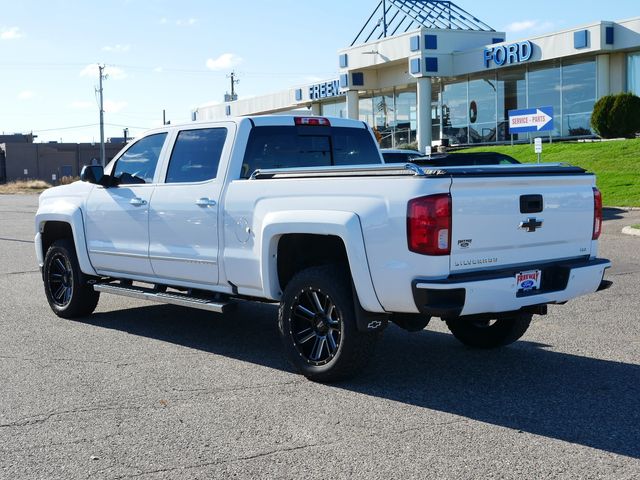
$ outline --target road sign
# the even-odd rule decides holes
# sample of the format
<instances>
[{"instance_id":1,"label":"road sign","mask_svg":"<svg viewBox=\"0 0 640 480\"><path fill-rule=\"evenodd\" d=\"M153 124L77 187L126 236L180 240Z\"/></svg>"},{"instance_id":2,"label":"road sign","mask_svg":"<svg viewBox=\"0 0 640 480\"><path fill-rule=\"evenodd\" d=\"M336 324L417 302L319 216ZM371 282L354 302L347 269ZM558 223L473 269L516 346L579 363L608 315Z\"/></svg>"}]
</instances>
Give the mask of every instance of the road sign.
<instances>
[{"instance_id":1,"label":"road sign","mask_svg":"<svg viewBox=\"0 0 640 480\"><path fill-rule=\"evenodd\" d=\"M542 138L538 137L539 138L535 138L534 142L535 148L535 153L537 154L541 154L543 150L542 142Z\"/></svg>"},{"instance_id":2,"label":"road sign","mask_svg":"<svg viewBox=\"0 0 640 480\"><path fill-rule=\"evenodd\" d=\"M518 110L513 110L509 111L509 130L510 134L551 131L554 127L553 107L541 107L537 108Z\"/></svg>"}]
</instances>

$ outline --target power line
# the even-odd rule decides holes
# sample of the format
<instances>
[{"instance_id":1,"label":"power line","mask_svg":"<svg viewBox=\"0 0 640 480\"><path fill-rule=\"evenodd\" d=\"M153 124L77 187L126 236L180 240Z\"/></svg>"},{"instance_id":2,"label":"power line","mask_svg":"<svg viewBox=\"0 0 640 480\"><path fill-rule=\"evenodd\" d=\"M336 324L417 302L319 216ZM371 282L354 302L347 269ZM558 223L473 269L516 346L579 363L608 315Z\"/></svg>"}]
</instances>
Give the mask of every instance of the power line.
<instances>
[{"instance_id":1,"label":"power line","mask_svg":"<svg viewBox=\"0 0 640 480\"><path fill-rule=\"evenodd\" d=\"M62 127L43 129L33 129L32 131L35 133L40 133L56 131L69 130L80 129L98 126L100 123L94 123L88 124ZM141 130L147 130L150 128L148 127L134 126L128 125L109 123L104 123L105 126L120 127Z\"/></svg>"},{"instance_id":2,"label":"power line","mask_svg":"<svg viewBox=\"0 0 640 480\"><path fill-rule=\"evenodd\" d=\"M94 124L89 124L73 126L62 127L45 129L33 130L33 132L38 133L63 130L69 130L85 128L92 127L99 125L98 123L92 123Z\"/></svg>"}]
</instances>

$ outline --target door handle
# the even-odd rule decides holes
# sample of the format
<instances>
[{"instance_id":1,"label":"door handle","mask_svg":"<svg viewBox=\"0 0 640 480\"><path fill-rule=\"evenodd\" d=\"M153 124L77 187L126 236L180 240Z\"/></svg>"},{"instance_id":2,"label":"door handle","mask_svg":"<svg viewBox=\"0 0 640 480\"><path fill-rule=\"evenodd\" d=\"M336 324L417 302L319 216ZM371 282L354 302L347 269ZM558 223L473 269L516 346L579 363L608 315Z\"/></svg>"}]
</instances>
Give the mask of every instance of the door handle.
<instances>
[{"instance_id":1,"label":"door handle","mask_svg":"<svg viewBox=\"0 0 640 480\"><path fill-rule=\"evenodd\" d=\"M147 201L141 198L137 197L133 198L132 198L129 203L134 206L143 206L147 204Z\"/></svg>"},{"instance_id":2,"label":"door handle","mask_svg":"<svg viewBox=\"0 0 640 480\"><path fill-rule=\"evenodd\" d=\"M203 207L216 206L217 204L218 203L214 200L209 198L204 197L206 198L201 198L196 201L196 205Z\"/></svg>"}]
</instances>

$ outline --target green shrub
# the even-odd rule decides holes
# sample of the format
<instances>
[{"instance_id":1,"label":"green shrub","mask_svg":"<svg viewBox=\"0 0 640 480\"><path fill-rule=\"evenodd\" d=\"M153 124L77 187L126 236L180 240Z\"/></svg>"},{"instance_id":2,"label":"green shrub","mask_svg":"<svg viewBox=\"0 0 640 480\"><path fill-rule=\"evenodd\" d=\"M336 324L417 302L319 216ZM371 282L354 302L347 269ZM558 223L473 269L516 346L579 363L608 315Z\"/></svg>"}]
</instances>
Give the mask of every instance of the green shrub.
<instances>
[{"instance_id":1,"label":"green shrub","mask_svg":"<svg viewBox=\"0 0 640 480\"><path fill-rule=\"evenodd\" d=\"M611 110L611 121L612 128L618 137L633 138L636 133L640 132L640 97L630 93L624 93L616 96L614 104Z\"/></svg>"},{"instance_id":2,"label":"green shrub","mask_svg":"<svg viewBox=\"0 0 640 480\"><path fill-rule=\"evenodd\" d=\"M602 138L633 137L635 133L640 132L640 98L630 93L621 93L619 94L606 96L598 100L595 104L591 120L592 129Z\"/></svg>"}]
</instances>

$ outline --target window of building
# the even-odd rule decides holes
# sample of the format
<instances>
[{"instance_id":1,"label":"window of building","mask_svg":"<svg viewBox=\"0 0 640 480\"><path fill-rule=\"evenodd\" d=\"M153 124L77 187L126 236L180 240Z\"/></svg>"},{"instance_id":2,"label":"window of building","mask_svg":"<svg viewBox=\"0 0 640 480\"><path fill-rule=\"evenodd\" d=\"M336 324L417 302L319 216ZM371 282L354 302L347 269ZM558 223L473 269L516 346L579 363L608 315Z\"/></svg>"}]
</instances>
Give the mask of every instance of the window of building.
<instances>
[{"instance_id":1,"label":"window of building","mask_svg":"<svg viewBox=\"0 0 640 480\"><path fill-rule=\"evenodd\" d=\"M469 118L469 143L487 143L496 141L496 109L497 85L495 74L491 74L478 78L470 79L468 88L469 110L468 114Z\"/></svg>"},{"instance_id":2,"label":"window of building","mask_svg":"<svg viewBox=\"0 0 640 480\"><path fill-rule=\"evenodd\" d=\"M468 83L466 79L444 84L442 93L443 97L442 114L442 118L443 128L442 137L449 140L450 144L464 144L468 143L468 128L467 91Z\"/></svg>"},{"instance_id":3,"label":"window of building","mask_svg":"<svg viewBox=\"0 0 640 480\"><path fill-rule=\"evenodd\" d=\"M498 141L506 141L510 139L509 126L508 119L510 110L514 110L527 108L527 101L526 70L522 68L502 70L497 71L497 110L498 122L497 126L498 132L497 137ZM515 134L513 140L518 140L519 135ZM522 136L526 139L526 133Z\"/></svg>"},{"instance_id":4,"label":"window of building","mask_svg":"<svg viewBox=\"0 0 640 480\"><path fill-rule=\"evenodd\" d=\"M159 157L167 135L166 132L145 137L132 144L116 162L112 175L120 184L133 184L152 183Z\"/></svg>"},{"instance_id":5,"label":"window of building","mask_svg":"<svg viewBox=\"0 0 640 480\"><path fill-rule=\"evenodd\" d=\"M597 94L596 88L596 64L595 59L590 60L563 64L562 71L562 112L554 112L557 119L562 115L562 136L583 136L592 134L590 121Z\"/></svg>"},{"instance_id":6,"label":"window of building","mask_svg":"<svg viewBox=\"0 0 640 480\"><path fill-rule=\"evenodd\" d=\"M374 122L373 126L381 136L381 140L380 143L382 148L391 148L393 145L393 136L395 128L395 109L395 99L392 91L387 94L382 94L373 97L374 118Z\"/></svg>"},{"instance_id":7,"label":"window of building","mask_svg":"<svg viewBox=\"0 0 640 480\"><path fill-rule=\"evenodd\" d=\"M186 130L180 132L173 148L166 178L166 183L178 183L201 182L216 178L219 164L227 133L227 128L212 128L208 129Z\"/></svg>"},{"instance_id":8,"label":"window of building","mask_svg":"<svg viewBox=\"0 0 640 480\"><path fill-rule=\"evenodd\" d=\"M630 54L628 56L628 91L636 95L640 96L640 52L636 53Z\"/></svg>"},{"instance_id":9,"label":"window of building","mask_svg":"<svg viewBox=\"0 0 640 480\"><path fill-rule=\"evenodd\" d=\"M346 110L346 102L340 101L341 102L330 103L326 103L322 104L322 115L326 117L332 117L345 118L347 117Z\"/></svg>"},{"instance_id":10,"label":"window of building","mask_svg":"<svg viewBox=\"0 0 640 480\"><path fill-rule=\"evenodd\" d=\"M554 130L540 133L532 133L531 137L552 135L557 136L561 135L561 122L559 121L561 113L561 71L559 63L553 63L540 66L530 66L528 77L528 108L546 107L549 106L553 107L554 117Z\"/></svg>"},{"instance_id":11,"label":"window of building","mask_svg":"<svg viewBox=\"0 0 640 480\"><path fill-rule=\"evenodd\" d=\"M395 114L394 147L410 144L416 141L417 121L417 94L415 89L411 91L396 92L395 97Z\"/></svg>"}]
</instances>

